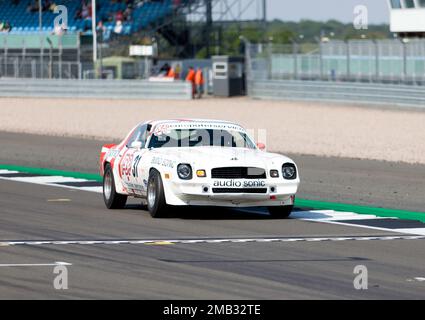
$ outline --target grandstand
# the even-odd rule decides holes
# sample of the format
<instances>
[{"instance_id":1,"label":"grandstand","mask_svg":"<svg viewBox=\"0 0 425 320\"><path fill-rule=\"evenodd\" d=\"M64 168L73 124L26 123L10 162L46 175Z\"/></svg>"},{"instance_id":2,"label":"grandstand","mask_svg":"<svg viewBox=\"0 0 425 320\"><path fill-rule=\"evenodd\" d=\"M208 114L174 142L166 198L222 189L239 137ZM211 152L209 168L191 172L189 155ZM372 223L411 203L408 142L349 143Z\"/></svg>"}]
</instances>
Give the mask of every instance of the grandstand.
<instances>
[{"instance_id":1,"label":"grandstand","mask_svg":"<svg viewBox=\"0 0 425 320\"><path fill-rule=\"evenodd\" d=\"M194 26L204 25L200 31L206 43L201 44L201 47L208 44L209 37L204 36L211 33L213 24L225 20L241 20L244 12L261 2L263 14L262 20L265 21L265 0L252 0L248 2L243 0L96 0L96 22L98 26L98 31L102 31L102 41L111 41L111 34L127 36L140 32L153 34L158 33L164 37L170 44L180 46L187 46ZM88 35L92 34L91 7L91 0L62 0L58 2L51 0L41 0L42 6L41 22L39 19L39 13L38 0L0 0L0 22L7 23L8 27L6 31L12 34L22 34L40 33L40 24L43 33L54 33L55 7L60 4L66 7L68 12L68 21L67 32ZM120 27L117 32L116 26L119 21Z\"/></svg>"},{"instance_id":2,"label":"grandstand","mask_svg":"<svg viewBox=\"0 0 425 320\"><path fill-rule=\"evenodd\" d=\"M129 55L129 45L134 44L155 44L161 59L181 58L192 58L202 51L206 57L219 53L218 48L222 47L223 41L221 35L222 29L227 27L223 23L231 21L258 20L265 21L265 0L96 0L96 38L92 32L92 0L41 0L41 10L38 5L40 0L0 0L0 77L62 77L81 78L85 72L93 72L96 67L96 60L116 56L124 57ZM55 28L54 23L59 14L54 10L59 5L67 7L67 25L64 32ZM255 18L244 19L244 14L249 11ZM264 9L257 11L255 6ZM68 70L66 75L63 70Z\"/></svg>"},{"instance_id":3,"label":"grandstand","mask_svg":"<svg viewBox=\"0 0 425 320\"><path fill-rule=\"evenodd\" d=\"M63 0L56 2L52 0L41 0L41 20L40 22L39 0L0 0L0 77L66 77L79 78L84 72L93 70L92 11L92 0ZM146 33L155 34L160 27L172 23L177 10L190 1L184 0L96 0L96 15L97 31L103 46L103 56L128 54L128 47L132 41L143 38ZM55 10L58 4L67 8L67 24L65 33L55 30L54 21L58 14ZM62 70L68 70L68 74L63 74ZM118 21L121 28L117 31ZM118 50L108 50L110 48Z\"/></svg>"},{"instance_id":4,"label":"grandstand","mask_svg":"<svg viewBox=\"0 0 425 320\"><path fill-rule=\"evenodd\" d=\"M152 23L165 18L173 13L174 3L172 0L145 1L141 0L120 1L116 0L97 0L97 21L102 21L106 31L110 32L114 29L117 20L122 20L122 34L128 35L147 27ZM10 33L32 33L39 32L39 23L38 6L37 1L31 0L0 0L0 21L8 22L12 27ZM91 32L91 6L90 1L62 0L60 4L66 6L68 10L68 32ZM57 14L53 13L55 5L52 1L43 0L42 21L42 32L54 32L54 27L53 23Z\"/></svg>"}]
</instances>

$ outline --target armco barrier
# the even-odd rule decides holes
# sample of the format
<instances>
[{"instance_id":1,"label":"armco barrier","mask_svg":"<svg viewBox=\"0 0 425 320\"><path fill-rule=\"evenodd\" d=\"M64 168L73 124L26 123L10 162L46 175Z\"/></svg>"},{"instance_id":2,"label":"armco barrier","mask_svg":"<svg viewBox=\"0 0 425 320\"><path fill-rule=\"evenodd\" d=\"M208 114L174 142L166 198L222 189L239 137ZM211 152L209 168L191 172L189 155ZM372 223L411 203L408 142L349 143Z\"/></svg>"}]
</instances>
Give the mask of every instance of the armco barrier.
<instances>
[{"instance_id":1,"label":"armco barrier","mask_svg":"<svg viewBox=\"0 0 425 320\"><path fill-rule=\"evenodd\" d=\"M138 80L69 80L23 79L0 79L0 97L40 97L75 98L95 98L118 99L161 99L188 100L192 99L192 85L182 81L169 82Z\"/></svg>"},{"instance_id":2,"label":"armco barrier","mask_svg":"<svg viewBox=\"0 0 425 320\"><path fill-rule=\"evenodd\" d=\"M419 108L425 108L425 86L361 83L339 82L313 81L275 80L277 81L266 80L262 81L253 81L249 83L249 95L254 98L265 99L295 100L333 102L357 103L366 104L389 105L394 105Z\"/></svg>"}]
</instances>

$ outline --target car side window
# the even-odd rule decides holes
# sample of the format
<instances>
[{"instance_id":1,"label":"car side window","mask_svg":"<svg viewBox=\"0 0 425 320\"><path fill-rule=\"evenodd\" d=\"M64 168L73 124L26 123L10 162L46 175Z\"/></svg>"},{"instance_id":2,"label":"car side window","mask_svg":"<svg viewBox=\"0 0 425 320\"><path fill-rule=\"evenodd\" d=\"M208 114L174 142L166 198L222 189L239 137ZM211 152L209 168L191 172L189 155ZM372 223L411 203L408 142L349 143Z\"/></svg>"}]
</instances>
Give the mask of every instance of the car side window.
<instances>
[{"instance_id":1,"label":"car side window","mask_svg":"<svg viewBox=\"0 0 425 320\"><path fill-rule=\"evenodd\" d=\"M136 129L129 139L126 146L130 148L133 142L141 142L142 148L146 147L145 146L148 135L147 134L147 124L143 124L145 125L142 125L137 128Z\"/></svg>"}]
</instances>

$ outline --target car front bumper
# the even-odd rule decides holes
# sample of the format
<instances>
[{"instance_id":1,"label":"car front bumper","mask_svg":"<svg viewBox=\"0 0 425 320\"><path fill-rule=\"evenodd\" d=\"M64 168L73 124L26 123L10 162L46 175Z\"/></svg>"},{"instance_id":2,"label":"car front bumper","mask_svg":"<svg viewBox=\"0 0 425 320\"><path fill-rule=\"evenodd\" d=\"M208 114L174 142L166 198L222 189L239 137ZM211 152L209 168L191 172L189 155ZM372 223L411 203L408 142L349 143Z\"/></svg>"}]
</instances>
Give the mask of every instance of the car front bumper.
<instances>
[{"instance_id":1,"label":"car front bumper","mask_svg":"<svg viewBox=\"0 0 425 320\"><path fill-rule=\"evenodd\" d=\"M242 179L234 180L200 178L188 181L176 180L178 181L168 181L166 184L166 195L167 203L171 205L187 205L218 206L241 207L270 206L276 206L293 205L295 196L299 185L299 180L268 179L256 180Z\"/></svg>"}]
</instances>

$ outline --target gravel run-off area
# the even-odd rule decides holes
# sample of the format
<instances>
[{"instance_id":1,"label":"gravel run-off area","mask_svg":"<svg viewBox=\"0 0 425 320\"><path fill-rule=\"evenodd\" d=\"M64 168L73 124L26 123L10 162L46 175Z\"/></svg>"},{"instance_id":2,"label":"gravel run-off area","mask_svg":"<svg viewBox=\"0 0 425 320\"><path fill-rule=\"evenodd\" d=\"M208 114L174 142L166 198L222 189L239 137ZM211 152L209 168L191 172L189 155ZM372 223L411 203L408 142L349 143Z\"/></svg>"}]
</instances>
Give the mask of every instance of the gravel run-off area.
<instances>
[{"instance_id":1,"label":"gravel run-off area","mask_svg":"<svg viewBox=\"0 0 425 320\"><path fill-rule=\"evenodd\" d=\"M306 154L322 156L331 156L425 164L425 112L419 111L365 107L305 102L293 102L252 100L248 98L216 99L208 99L189 101L114 100L74 99L0 98L0 131L15 132L59 136L68 136L117 141L123 138L134 125L145 120L171 118L200 118L228 120L237 122L254 132L254 137L267 145L268 151L296 154Z\"/></svg>"}]
</instances>

